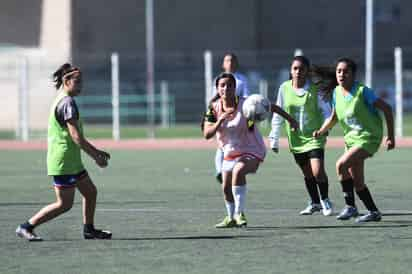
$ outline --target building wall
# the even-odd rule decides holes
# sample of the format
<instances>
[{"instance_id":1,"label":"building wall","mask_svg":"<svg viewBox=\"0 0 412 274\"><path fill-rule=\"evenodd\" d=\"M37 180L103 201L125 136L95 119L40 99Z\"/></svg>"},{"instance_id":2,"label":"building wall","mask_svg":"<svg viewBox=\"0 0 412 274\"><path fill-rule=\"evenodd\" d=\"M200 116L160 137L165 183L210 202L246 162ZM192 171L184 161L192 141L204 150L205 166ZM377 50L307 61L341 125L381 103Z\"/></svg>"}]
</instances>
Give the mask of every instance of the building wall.
<instances>
[{"instance_id":1,"label":"building wall","mask_svg":"<svg viewBox=\"0 0 412 274\"><path fill-rule=\"evenodd\" d=\"M141 51L145 49L145 18L144 1L122 0L124 1L107 1L93 0L84 1L78 0L72 0L72 31L73 55L88 54L98 54L116 51L121 52L130 52Z\"/></svg>"},{"instance_id":2,"label":"building wall","mask_svg":"<svg viewBox=\"0 0 412 274\"><path fill-rule=\"evenodd\" d=\"M286 49L298 47L311 48L346 48L363 47L365 28L364 23L365 1L353 0L342 1L318 0L314 1L298 0L279 1L265 0L212 0L208 1L196 0L165 0L154 1L155 11L155 31L156 49L160 51L201 51L205 49L261 50ZM49 25L55 25L54 28L62 30L59 21L68 22L63 13L72 17L71 40L75 55L81 52L104 53L114 51L133 53L145 51L145 1L125 0L121 1L77 0L65 0L63 5L52 0L2 0L0 4L0 42L25 47L41 47L42 41L55 40L57 31L49 32L51 37L41 37L42 28L47 29ZM375 47L380 48L401 45L405 47L412 46L412 40L409 34L412 32L412 22L409 15L412 11L412 2L405 0L375 0ZM41 26L43 17L47 17L46 26Z\"/></svg>"},{"instance_id":3,"label":"building wall","mask_svg":"<svg viewBox=\"0 0 412 274\"><path fill-rule=\"evenodd\" d=\"M308 48L351 48L364 46L365 24L364 20L365 8L365 1L353 0L342 1L318 0L314 1L296 0L281 1L263 0L212 0L208 1L196 0L154 1L155 11L155 31L156 49L160 51L200 51L206 49L267 50L301 47ZM97 0L84 1L73 0L73 34L74 48L79 51L114 50L133 52L145 50L145 12L144 1L128 1L108 2L103 5ZM375 39L377 47L392 47L396 44L412 45L412 40L408 36L412 28L412 23L408 15L412 10L412 2L404 0L392 0L388 1L376 0L375 5Z\"/></svg>"},{"instance_id":4,"label":"building wall","mask_svg":"<svg viewBox=\"0 0 412 274\"><path fill-rule=\"evenodd\" d=\"M27 47L38 47L40 43L41 17L42 15L42 0L2 0L0 3L0 44L10 44Z\"/></svg>"}]
</instances>

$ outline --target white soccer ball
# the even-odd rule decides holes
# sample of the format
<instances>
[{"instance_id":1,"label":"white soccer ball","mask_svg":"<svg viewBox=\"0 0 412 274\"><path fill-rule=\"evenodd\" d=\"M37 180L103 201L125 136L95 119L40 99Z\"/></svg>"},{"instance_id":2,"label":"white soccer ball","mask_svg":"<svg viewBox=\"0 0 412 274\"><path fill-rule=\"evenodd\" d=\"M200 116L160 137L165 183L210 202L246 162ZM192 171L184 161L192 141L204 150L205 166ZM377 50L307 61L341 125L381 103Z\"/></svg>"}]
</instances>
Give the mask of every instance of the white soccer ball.
<instances>
[{"instance_id":1,"label":"white soccer ball","mask_svg":"<svg viewBox=\"0 0 412 274\"><path fill-rule=\"evenodd\" d=\"M271 105L270 101L266 98L259 94L253 94L246 98L243 104L242 109L243 114L248 120L259 121L263 121L269 118L271 113L270 109Z\"/></svg>"}]
</instances>

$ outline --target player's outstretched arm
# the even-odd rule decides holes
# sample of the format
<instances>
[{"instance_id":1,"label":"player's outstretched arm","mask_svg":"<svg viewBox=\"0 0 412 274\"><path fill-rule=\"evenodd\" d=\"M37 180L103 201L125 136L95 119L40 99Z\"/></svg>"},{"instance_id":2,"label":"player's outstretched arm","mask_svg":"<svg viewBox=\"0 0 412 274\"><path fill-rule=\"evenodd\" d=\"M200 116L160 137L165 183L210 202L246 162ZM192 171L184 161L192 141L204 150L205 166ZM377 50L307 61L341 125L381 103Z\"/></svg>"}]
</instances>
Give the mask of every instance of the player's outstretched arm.
<instances>
[{"instance_id":1,"label":"player's outstretched arm","mask_svg":"<svg viewBox=\"0 0 412 274\"><path fill-rule=\"evenodd\" d=\"M386 145L388 150L394 149L395 147L394 126L394 121L393 116L392 107L384 101L379 98L375 101L374 105L375 107L383 112L386 122L387 128L387 132Z\"/></svg>"},{"instance_id":2,"label":"player's outstretched arm","mask_svg":"<svg viewBox=\"0 0 412 274\"><path fill-rule=\"evenodd\" d=\"M299 125L297 121L291 116L281 108L275 104L271 104L271 111L278 114L284 118L284 119L288 121L291 127L295 130L299 129Z\"/></svg>"},{"instance_id":3,"label":"player's outstretched arm","mask_svg":"<svg viewBox=\"0 0 412 274\"><path fill-rule=\"evenodd\" d=\"M327 133L337 122L337 118L335 109L333 109L330 117L326 119L320 129L314 131L313 133L313 137L319 137Z\"/></svg>"}]
</instances>

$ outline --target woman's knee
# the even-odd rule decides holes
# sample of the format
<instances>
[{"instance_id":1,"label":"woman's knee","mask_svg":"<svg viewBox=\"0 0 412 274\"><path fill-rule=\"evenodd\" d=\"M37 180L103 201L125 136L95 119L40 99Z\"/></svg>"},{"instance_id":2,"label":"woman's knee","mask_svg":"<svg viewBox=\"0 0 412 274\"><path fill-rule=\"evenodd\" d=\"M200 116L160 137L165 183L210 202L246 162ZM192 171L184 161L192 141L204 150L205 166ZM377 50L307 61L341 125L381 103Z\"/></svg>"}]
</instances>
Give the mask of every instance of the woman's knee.
<instances>
[{"instance_id":1,"label":"woman's knee","mask_svg":"<svg viewBox=\"0 0 412 274\"><path fill-rule=\"evenodd\" d=\"M316 173L315 172L314 177L316 180L316 181L321 182L327 181L328 180L327 176L325 172L318 172L320 173Z\"/></svg>"},{"instance_id":2,"label":"woman's knee","mask_svg":"<svg viewBox=\"0 0 412 274\"><path fill-rule=\"evenodd\" d=\"M91 188L90 195L94 198L96 198L98 193L96 186L93 184Z\"/></svg>"},{"instance_id":3,"label":"woman's knee","mask_svg":"<svg viewBox=\"0 0 412 274\"><path fill-rule=\"evenodd\" d=\"M240 162L235 165L232 171L232 176L236 178L243 178L249 173L256 173L257 169L258 169L259 163L258 161L249 161L247 162Z\"/></svg>"},{"instance_id":4,"label":"woman's knee","mask_svg":"<svg viewBox=\"0 0 412 274\"><path fill-rule=\"evenodd\" d=\"M79 182L79 184L84 183L86 184L80 187L79 188L79 189L83 196L86 200L92 200L97 198L97 196L98 192L96 187L91 180L90 180L83 182Z\"/></svg>"},{"instance_id":5,"label":"woman's knee","mask_svg":"<svg viewBox=\"0 0 412 274\"><path fill-rule=\"evenodd\" d=\"M356 192L359 192L365 189L366 188L366 184L364 182L356 180L354 180L354 187Z\"/></svg>"},{"instance_id":6,"label":"woman's knee","mask_svg":"<svg viewBox=\"0 0 412 274\"><path fill-rule=\"evenodd\" d=\"M72 207L73 205L73 201L68 201L60 200L56 202L56 205L59 211L62 213L69 211Z\"/></svg>"},{"instance_id":7,"label":"woman's knee","mask_svg":"<svg viewBox=\"0 0 412 274\"><path fill-rule=\"evenodd\" d=\"M346 173L347 173L348 167L347 167L345 162L341 160L338 160L336 163L336 171L338 175L342 175Z\"/></svg>"}]
</instances>

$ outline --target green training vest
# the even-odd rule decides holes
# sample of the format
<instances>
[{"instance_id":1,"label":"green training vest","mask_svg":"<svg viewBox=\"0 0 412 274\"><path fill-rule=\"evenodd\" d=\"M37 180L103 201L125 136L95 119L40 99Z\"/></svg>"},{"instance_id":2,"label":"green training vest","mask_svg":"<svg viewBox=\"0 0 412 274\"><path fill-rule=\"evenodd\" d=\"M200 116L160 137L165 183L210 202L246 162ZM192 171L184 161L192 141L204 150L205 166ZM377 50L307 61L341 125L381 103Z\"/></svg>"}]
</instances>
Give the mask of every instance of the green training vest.
<instances>
[{"instance_id":1,"label":"green training vest","mask_svg":"<svg viewBox=\"0 0 412 274\"><path fill-rule=\"evenodd\" d=\"M299 131L292 131L289 123L285 123L286 131L289 143L289 148L292 153L303 153L315 149L324 148L326 141L326 137L322 136L319 138L313 138L313 132L321 127L323 122L323 116L318 104L318 87L312 83L306 93L302 96L298 96L292 86L292 81L290 80L282 84L281 90L283 93L284 102L283 106L284 110L294 118L299 124Z\"/></svg>"},{"instance_id":2,"label":"green training vest","mask_svg":"<svg viewBox=\"0 0 412 274\"><path fill-rule=\"evenodd\" d=\"M335 88L335 109L340 126L344 129L344 138L347 149L354 147L359 147L364 149L372 155L378 150L382 140L383 134L383 130L382 119L378 113L372 113L368 108L365 102L363 95L364 86L362 84L358 84L352 98L349 100L343 96L342 87L339 86Z\"/></svg>"},{"instance_id":3,"label":"green training vest","mask_svg":"<svg viewBox=\"0 0 412 274\"><path fill-rule=\"evenodd\" d=\"M55 111L58 104L64 97L69 96L62 91L56 98L50 110L48 126L48 144L47 163L48 175L52 176L76 174L84 170L84 167L81 158L81 154L80 147L75 143L73 141L67 128L61 126L55 116ZM80 128L80 132L82 135L82 124L79 117L78 123Z\"/></svg>"}]
</instances>

